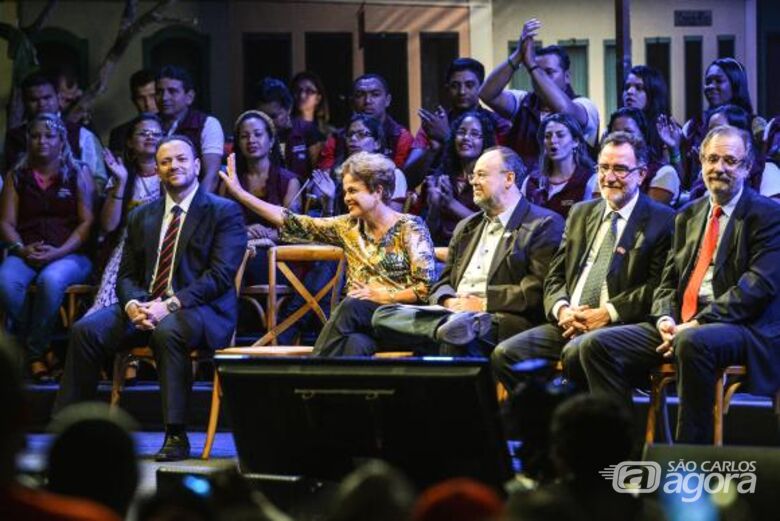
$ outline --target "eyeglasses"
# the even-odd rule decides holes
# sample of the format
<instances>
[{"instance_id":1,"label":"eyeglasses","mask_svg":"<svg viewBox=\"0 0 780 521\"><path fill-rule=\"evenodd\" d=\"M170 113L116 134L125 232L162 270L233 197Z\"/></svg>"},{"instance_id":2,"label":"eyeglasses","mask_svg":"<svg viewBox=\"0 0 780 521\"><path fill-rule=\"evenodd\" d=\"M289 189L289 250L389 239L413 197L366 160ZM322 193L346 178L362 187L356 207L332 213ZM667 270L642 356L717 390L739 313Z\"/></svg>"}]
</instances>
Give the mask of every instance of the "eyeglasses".
<instances>
[{"instance_id":1,"label":"eyeglasses","mask_svg":"<svg viewBox=\"0 0 780 521\"><path fill-rule=\"evenodd\" d=\"M163 133L158 131L146 130L142 130L134 133L135 137L146 137L161 138L163 135Z\"/></svg>"},{"instance_id":2,"label":"eyeglasses","mask_svg":"<svg viewBox=\"0 0 780 521\"><path fill-rule=\"evenodd\" d=\"M728 168L736 168L745 162L745 158L736 158L732 156L719 156L716 154L711 154L703 157L703 163L706 163L708 165L713 166L717 164L722 160Z\"/></svg>"},{"instance_id":3,"label":"eyeglasses","mask_svg":"<svg viewBox=\"0 0 780 521\"><path fill-rule=\"evenodd\" d=\"M358 130L356 131L351 131L346 133L346 139L348 140L353 139L362 140L370 137L374 138L370 131Z\"/></svg>"},{"instance_id":4,"label":"eyeglasses","mask_svg":"<svg viewBox=\"0 0 780 521\"><path fill-rule=\"evenodd\" d=\"M304 94L307 96L313 95L318 93L320 92L316 89L306 87L297 89L296 93L299 94Z\"/></svg>"},{"instance_id":5,"label":"eyeglasses","mask_svg":"<svg viewBox=\"0 0 780 521\"><path fill-rule=\"evenodd\" d=\"M473 139L482 139L484 135L480 132L476 131L471 131L459 130L454 134L458 137L462 138L467 137L467 136L472 138Z\"/></svg>"},{"instance_id":6,"label":"eyeglasses","mask_svg":"<svg viewBox=\"0 0 780 521\"><path fill-rule=\"evenodd\" d=\"M622 179L626 177L634 171L640 170L644 167L642 165L631 168L625 165L619 165L598 164L598 170L599 174L604 175L610 171L617 177Z\"/></svg>"},{"instance_id":7,"label":"eyeglasses","mask_svg":"<svg viewBox=\"0 0 780 521\"><path fill-rule=\"evenodd\" d=\"M472 172L466 175L469 182L473 181L475 179L478 181L483 181L491 175L491 172L481 171L476 172ZM508 170L501 170L497 173L501 174L509 172Z\"/></svg>"}]
</instances>

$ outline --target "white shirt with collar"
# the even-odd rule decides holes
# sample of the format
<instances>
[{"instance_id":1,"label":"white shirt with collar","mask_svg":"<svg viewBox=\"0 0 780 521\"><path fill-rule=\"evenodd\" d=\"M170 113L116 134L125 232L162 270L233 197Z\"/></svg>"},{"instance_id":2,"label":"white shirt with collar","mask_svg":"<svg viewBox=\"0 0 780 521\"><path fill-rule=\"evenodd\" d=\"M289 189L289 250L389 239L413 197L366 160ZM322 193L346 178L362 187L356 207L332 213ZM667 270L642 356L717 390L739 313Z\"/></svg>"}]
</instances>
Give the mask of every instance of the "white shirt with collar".
<instances>
[{"instance_id":1,"label":"white shirt with collar","mask_svg":"<svg viewBox=\"0 0 780 521\"><path fill-rule=\"evenodd\" d=\"M483 213L483 218L487 221L483 227L479 242L456 289L457 294L468 294L484 298L486 296L490 268L496 250L502 238L506 235L505 231L510 219L519 201L492 219Z\"/></svg>"},{"instance_id":2,"label":"white shirt with collar","mask_svg":"<svg viewBox=\"0 0 780 521\"><path fill-rule=\"evenodd\" d=\"M570 301L563 299L556 302L552 309L553 316L557 318L562 306L578 306L589 273L592 268L601 245L608 232L610 224L610 214L614 211L619 215L616 224L616 237L615 244L616 248L619 243L628 221L638 201L639 195L639 191L619 210L613 210L606 201L600 225L587 256L585 264L574 287ZM615 308L609 301L608 285L605 278L602 284L599 302L599 307L605 307L609 313L611 322L618 322L620 317Z\"/></svg>"}]
</instances>

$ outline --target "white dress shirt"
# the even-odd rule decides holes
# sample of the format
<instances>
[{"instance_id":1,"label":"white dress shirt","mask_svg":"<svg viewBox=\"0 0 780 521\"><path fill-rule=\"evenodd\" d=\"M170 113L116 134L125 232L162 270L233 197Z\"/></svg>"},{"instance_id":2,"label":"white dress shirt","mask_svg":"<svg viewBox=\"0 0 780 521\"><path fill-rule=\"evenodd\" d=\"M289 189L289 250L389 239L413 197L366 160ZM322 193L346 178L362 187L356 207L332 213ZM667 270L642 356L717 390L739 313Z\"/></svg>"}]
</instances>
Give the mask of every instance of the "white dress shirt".
<instances>
[{"instance_id":1,"label":"white dress shirt","mask_svg":"<svg viewBox=\"0 0 780 521\"><path fill-rule=\"evenodd\" d=\"M507 234L506 227L517 205L517 203L494 218L484 217L486 222L483 227L479 242L456 289L457 294L468 294L484 298L487 293L487 287L490 267L496 250L502 238Z\"/></svg>"}]
</instances>

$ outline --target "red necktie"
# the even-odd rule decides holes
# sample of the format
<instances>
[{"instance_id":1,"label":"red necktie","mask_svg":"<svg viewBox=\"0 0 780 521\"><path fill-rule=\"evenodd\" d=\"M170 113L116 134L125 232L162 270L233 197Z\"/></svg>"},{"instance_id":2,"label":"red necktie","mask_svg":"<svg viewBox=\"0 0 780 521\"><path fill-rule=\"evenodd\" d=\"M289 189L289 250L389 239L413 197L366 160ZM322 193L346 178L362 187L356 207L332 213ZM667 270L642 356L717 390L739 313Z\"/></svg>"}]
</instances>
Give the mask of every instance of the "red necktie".
<instances>
[{"instance_id":1,"label":"red necktie","mask_svg":"<svg viewBox=\"0 0 780 521\"><path fill-rule=\"evenodd\" d=\"M707 271L712 261L716 249L719 233L719 218L723 212L721 206L714 206L702 240L696 264L691 275L684 293L681 314L683 322L689 321L697 312L699 294L702 282Z\"/></svg>"},{"instance_id":2,"label":"red necktie","mask_svg":"<svg viewBox=\"0 0 780 521\"><path fill-rule=\"evenodd\" d=\"M152 300L163 296L168 286L173 262L173 258L180 222L180 217L182 210L179 206L174 206L171 210L173 217L167 228L160 251L157 271L152 289Z\"/></svg>"}]
</instances>

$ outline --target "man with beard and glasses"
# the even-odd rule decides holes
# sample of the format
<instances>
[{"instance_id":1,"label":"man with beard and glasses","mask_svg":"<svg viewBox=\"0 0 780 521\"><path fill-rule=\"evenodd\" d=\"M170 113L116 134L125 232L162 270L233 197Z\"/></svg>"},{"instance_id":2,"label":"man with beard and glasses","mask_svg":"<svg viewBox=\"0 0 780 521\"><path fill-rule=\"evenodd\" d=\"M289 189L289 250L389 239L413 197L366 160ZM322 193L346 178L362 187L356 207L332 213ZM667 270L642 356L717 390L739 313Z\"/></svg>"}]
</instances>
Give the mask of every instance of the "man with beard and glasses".
<instances>
[{"instance_id":1,"label":"man with beard and glasses","mask_svg":"<svg viewBox=\"0 0 780 521\"><path fill-rule=\"evenodd\" d=\"M544 302L548 323L519 334L499 344L492 354L492 366L499 380L510 390L519 382L511 367L518 362L532 358L563 359L564 370L570 378L582 384L579 359L581 343L607 326L644 321L650 310L653 291L660 281L664 260L670 246L674 212L666 206L656 203L639 190L647 172L648 151L645 142L623 131L607 135L603 142L598 165L598 183L602 198L573 205L566 222L565 237L551 264L544 286Z\"/></svg>"},{"instance_id":2,"label":"man with beard and glasses","mask_svg":"<svg viewBox=\"0 0 780 521\"><path fill-rule=\"evenodd\" d=\"M375 311L372 323L376 335L384 344L410 347L422 353L475 356L488 356L495 343L542 322L542 282L563 230L563 220L558 214L530 203L522 195L519 189L526 175L525 167L517 154L505 147L494 147L485 151L477 161L469 180L473 188L474 202L482 211L464 219L456 226L450 243L446 266L439 280L432 288L428 306L400 305L385 305Z\"/></svg>"},{"instance_id":3,"label":"man with beard and glasses","mask_svg":"<svg viewBox=\"0 0 780 521\"><path fill-rule=\"evenodd\" d=\"M777 204L744 185L754 156L748 132L733 127L719 126L709 131L702 144L700 155L708 195L695 201L676 215L671 251L666 260L661 282L654 294L650 321L640 324L609 328L583 338L579 348L584 375L592 392L611 394L630 404L632 387L636 379L645 376L648 370L664 362L675 363L677 370L677 391L680 401L676 436L679 443L711 443L713 438L713 411L717 370L737 363L748 365L747 388L751 394L774 395L780 385L780 250L780 209Z\"/></svg>"}]
</instances>

